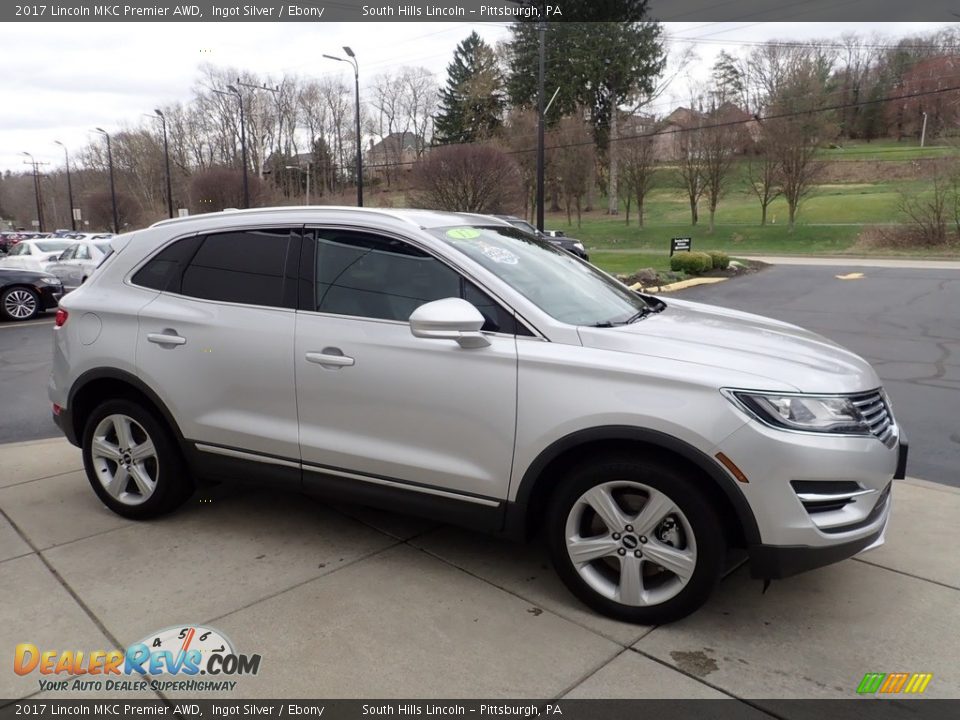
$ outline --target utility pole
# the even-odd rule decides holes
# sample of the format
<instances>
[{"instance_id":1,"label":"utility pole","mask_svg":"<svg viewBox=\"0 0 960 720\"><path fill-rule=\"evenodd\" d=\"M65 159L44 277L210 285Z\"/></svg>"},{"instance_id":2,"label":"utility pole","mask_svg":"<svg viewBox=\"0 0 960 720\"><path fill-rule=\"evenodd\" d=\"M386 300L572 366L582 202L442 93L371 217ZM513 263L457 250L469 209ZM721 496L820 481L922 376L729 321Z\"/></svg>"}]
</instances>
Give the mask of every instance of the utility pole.
<instances>
[{"instance_id":1,"label":"utility pole","mask_svg":"<svg viewBox=\"0 0 960 720\"><path fill-rule=\"evenodd\" d=\"M923 111L923 121L921 137L920 147L923 148L925 144L925 137L927 125L927 113Z\"/></svg>"},{"instance_id":2,"label":"utility pole","mask_svg":"<svg viewBox=\"0 0 960 720\"><path fill-rule=\"evenodd\" d=\"M115 190L114 173L114 167L112 159L111 140L110 136L106 131L98 127L94 130L105 137L108 155L109 176L112 206L113 226L114 234L119 234L119 227L117 203Z\"/></svg>"},{"instance_id":3,"label":"utility pole","mask_svg":"<svg viewBox=\"0 0 960 720\"><path fill-rule=\"evenodd\" d=\"M66 175L68 190L68 196L71 225L71 230L76 231L76 219L74 213L74 203L69 161L69 156L67 148L61 141L57 140L53 142L64 149Z\"/></svg>"},{"instance_id":4,"label":"utility pole","mask_svg":"<svg viewBox=\"0 0 960 720\"><path fill-rule=\"evenodd\" d=\"M160 120L162 124L163 143L165 162L166 184L166 188L168 212L168 218L174 218L173 211L170 162L168 146L167 125L165 117L163 113L160 109L155 109L154 113Z\"/></svg>"},{"instance_id":5,"label":"utility pole","mask_svg":"<svg viewBox=\"0 0 960 720\"><path fill-rule=\"evenodd\" d=\"M544 213L545 193L544 186L545 164L545 46L546 22L542 18L538 23L539 58L538 63L538 114L537 137L537 174L536 181L537 229L542 233L544 229ZM545 12L545 8L541 8L541 12Z\"/></svg>"},{"instance_id":6,"label":"utility pole","mask_svg":"<svg viewBox=\"0 0 960 720\"><path fill-rule=\"evenodd\" d=\"M39 165L48 163L36 161L32 154L24 151L22 155L29 157L29 161L25 161L25 164L31 164L34 184L38 229L39 232L44 232L44 228L42 210L42 204L41 189L39 179Z\"/></svg>"}]
</instances>

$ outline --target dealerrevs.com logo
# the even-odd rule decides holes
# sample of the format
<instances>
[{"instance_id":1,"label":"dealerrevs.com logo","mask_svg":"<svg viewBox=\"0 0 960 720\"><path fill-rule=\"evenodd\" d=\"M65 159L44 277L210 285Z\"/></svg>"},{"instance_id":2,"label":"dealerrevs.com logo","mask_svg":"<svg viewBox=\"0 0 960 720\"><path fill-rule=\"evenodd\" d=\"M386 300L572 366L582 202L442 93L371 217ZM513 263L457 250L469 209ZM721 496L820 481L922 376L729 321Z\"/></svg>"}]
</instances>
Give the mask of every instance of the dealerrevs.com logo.
<instances>
[{"instance_id":1,"label":"dealerrevs.com logo","mask_svg":"<svg viewBox=\"0 0 960 720\"><path fill-rule=\"evenodd\" d=\"M123 650L95 651L41 649L33 643L21 643L16 646L14 656L14 671L21 676L38 674L39 690L72 691L232 691L238 683L233 677L258 674L262 656L236 653L232 644L221 632L209 627L184 625L170 627L152 634Z\"/></svg>"}]
</instances>

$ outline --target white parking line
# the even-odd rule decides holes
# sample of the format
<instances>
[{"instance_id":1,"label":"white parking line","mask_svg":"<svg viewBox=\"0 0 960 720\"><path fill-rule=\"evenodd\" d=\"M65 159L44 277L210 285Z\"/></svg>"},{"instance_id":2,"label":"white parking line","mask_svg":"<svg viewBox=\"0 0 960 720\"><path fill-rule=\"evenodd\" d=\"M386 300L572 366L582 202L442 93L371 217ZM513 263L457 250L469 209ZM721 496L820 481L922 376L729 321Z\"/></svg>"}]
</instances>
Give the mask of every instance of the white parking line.
<instances>
[{"instance_id":1,"label":"white parking line","mask_svg":"<svg viewBox=\"0 0 960 720\"><path fill-rule=\"evenodd\" d=\"M14 321L0 325L0 329L7 329L27 327L35 325L51 325L54 323L54 319L45 320L22 322Z\"/></svg>"}]
</instances>

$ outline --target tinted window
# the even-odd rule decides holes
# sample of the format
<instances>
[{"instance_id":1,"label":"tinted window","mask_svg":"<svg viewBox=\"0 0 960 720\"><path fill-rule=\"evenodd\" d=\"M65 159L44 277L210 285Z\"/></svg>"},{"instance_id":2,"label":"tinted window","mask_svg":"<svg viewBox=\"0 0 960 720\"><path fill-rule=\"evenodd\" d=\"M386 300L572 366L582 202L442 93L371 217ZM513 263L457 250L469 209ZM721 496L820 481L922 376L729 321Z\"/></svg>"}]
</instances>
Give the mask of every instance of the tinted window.
<instances>
[{"instance_id":1,"label":"tinted window","mask_svg":"<svg viewBox=\"0 0 960 720\"><path fill-rule=\"evenodd\" d=\"M356 231L322 230L318 234L317 257L317 310L322 312L372 318L406 321L415 309L426 302L451 297L460 297L460 275L429 255L399 240Z\"/></svg>"},{"instance_id":2,"label":"tinted window","mask_svg":"<svg viewBox=\"0 0 960 720\"><path fill-rule=\"evenodd\" d=\"M183 270L195 253L202 239L198 236L193 236L178 241L168 246L154 257L133 276L132 281L136 285L162 291L180 292Z\"/></svg>"},{"instance_id":3,"label":"tinted window","mask_svg":"<svg viewBox=\"0 0 960 720\"><path fill-rule=\"evenodd\" d=\"M251 230L207 235L183 274L181 292L192 297L228 302L270 306L283 306L284 271L291 234L289 229L274 230Z\"/></svg>"}]
</instances>

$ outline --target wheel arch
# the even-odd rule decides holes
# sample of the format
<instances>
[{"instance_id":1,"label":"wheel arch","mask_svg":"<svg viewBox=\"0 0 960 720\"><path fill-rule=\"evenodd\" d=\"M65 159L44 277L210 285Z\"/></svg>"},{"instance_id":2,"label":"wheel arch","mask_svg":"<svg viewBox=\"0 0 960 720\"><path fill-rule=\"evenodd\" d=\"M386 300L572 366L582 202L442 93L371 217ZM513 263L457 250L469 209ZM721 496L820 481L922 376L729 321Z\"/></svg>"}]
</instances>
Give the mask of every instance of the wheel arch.
<instances>
[{"instance_id":1,"label":"wheel arch","mask_svg":"<svg viewBox=\"0 0 960 720\"><path fill-rule=\"evenodd\" d=\"M186 450L186 442L171 412L157 394L139 378L131 373L115 368L96 368L80 375L69 391L66 410L69 417L69 426L63 429L72 444L80 446L82 438L83 429L90 414L100 402L107 399L124 398L147 404L152 409L158 413L174 437L181 450Z\"/></svg>"},{"instance_id":2,"label":"wheel arch","mask_svg":"<svg viewBox=\"0 0 960 720\"><path fill-rule=\"evenodd\" d=\"M725 527L735 544L745 547L760 543L760 533L754 514L736 481L712 458L683 440L655 430L628 426L604 426L577 431L554 442L539 454L526 470L520 482L514 501L508 504L504 527L505 534L515 537L531 537L541 524L550 497L566 468L584 459L604 452L623 451L653 453L691 472L711 501L719 506Z\"/></svg>"}]
</instances>

